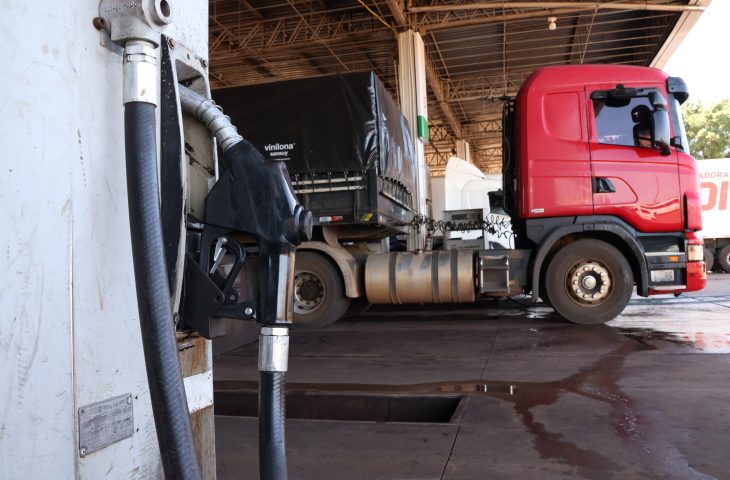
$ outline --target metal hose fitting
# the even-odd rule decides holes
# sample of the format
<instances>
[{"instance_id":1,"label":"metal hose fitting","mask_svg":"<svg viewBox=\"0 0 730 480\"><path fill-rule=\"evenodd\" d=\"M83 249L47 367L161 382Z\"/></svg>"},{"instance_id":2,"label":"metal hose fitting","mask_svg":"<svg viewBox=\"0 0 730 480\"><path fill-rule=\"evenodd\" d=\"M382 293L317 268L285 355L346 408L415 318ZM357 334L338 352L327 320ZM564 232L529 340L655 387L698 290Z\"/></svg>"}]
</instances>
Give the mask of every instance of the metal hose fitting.
<instances>
[{"instance_id":1,"label":"metal hose fitting","mask_svg":"<svg viewBox=\"0 0 730 480\"><path fill-rule=\"evenodd\" d=\"M215 137L224 152L225 152L244 139L237 131L236 127L232 125L229 117L223 113L222 108L216 104L213 100L208 99L188 88L180 85L179 90L181 104L184 110L193 115L205 124Z\"/></svg>"}]
</instances>

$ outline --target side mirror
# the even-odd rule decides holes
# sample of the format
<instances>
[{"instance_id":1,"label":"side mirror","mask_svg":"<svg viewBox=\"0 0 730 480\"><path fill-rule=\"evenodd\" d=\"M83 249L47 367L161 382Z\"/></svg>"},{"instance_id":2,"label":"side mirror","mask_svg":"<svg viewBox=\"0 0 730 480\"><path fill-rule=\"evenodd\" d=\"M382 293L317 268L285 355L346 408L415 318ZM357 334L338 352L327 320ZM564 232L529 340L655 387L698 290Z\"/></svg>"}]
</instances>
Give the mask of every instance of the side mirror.
<instances>
[{"instance_id":1,"label":"side mirror","mask_svg":"<svg viewBox=\"0 0 730 480\"><path fill-rule=\"evenodd\" d=\"M653 130L654 128L653 136L655 148L659 149L662 155L670 155L671 151L670 147L671 141L669 112L662 108L657 108L653 113Z\"/></svg>"},{"instance_id":2,"label":"side mirror","mask_svg":"<svg viewBox=\"0 0 730 480\"><path fill-rule=\"evenodd\" d=\"M669 77L667 80L667 91L675 97L680 104L682 104L688 99L689 95L688 89L686 84L682 78L676 77Z\"/></svg>"}]
</instances>

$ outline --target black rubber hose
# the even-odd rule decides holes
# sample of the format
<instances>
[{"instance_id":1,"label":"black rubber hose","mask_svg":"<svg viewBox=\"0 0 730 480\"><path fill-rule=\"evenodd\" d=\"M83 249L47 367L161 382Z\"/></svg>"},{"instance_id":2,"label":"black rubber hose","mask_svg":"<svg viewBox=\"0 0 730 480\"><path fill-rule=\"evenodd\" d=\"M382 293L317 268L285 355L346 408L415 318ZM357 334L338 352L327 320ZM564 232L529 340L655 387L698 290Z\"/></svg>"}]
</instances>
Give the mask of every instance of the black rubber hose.
<instances>
[{"instance_id":1,"label":"black rubber hose","mask_svg":"<svg viewBox=\"0 0 730 480\"><path fill-rule=\"evenodd\" d=\"M261 480L286 480L288 476L286 460L285 437L285 372L261 372L259 388L259 464Z\"/></svg>"},{"instance_id":2,"label":"black rubber hose","mask_svg":"<svg viewBox=\"0 0 730 480\"><path fill-rule=\"evenodd\" d=\"M164 472L167 479L201 479L185 392L178 355L170 303L170 294L164 254L159 201L157 167L155 105L143 102L130 102L125 105L125 145L129 212L132 247L140 323L147 375L155 424Z\"/></svg>"}]
</instances>

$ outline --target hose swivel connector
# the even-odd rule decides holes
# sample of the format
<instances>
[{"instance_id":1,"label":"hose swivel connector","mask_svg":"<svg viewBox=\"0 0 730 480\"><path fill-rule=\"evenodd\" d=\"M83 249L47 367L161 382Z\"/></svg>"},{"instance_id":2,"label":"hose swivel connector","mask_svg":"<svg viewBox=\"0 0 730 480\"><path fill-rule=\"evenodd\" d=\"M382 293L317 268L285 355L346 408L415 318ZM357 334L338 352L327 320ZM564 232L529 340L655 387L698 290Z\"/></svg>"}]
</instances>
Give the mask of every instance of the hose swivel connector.
<instances>
[{"instance_id":1,"label":"hose swivel connector","mask_svg":"<svg viewBox=\"0 0 730 480\"><path fill-rule=\"evenodd\" d=\"M123 57L123 101L125 105L131 102L144 102L158 106L158 83L157 54L153 44L145 40L131 40L125 46Z\"/></svg>"},{"instance_id":2,"label":"hose swivel connector","mask_svg":"<svg viewBox=\"0 0 730 480\"><path fill-rule=\"evenodd\" d=\"M289 329L286 327L269 327L265 326L260 329L259 344L259 351L258 370L262 372L286 372L288 368L289 336Z\"/></svg>"}]
</instances>

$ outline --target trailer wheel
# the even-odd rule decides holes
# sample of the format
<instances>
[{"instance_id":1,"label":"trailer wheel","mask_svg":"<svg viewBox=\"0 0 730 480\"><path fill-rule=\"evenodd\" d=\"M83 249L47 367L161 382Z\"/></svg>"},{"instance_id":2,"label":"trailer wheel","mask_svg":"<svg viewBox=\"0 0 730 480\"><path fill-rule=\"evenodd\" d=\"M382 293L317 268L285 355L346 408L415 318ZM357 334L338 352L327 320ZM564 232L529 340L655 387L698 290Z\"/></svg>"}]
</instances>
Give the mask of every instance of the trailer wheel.
<instances>
[{"instance_id":1,"label":"trailer wheel","mask_svg":"<svg viewBox=\"0 0 730 480\"><path fill-rule=\"evenodd\" d=\"M583 239L569 244L556 253L547 268L545 290L552 306L558 314L569 321L579 324L600 324L612 319L621 313L629 302L633 289L633 279L631 267L626 259L616 248L605 242L591 239Z\"/></svg>"},{"instance_id":2,"label":"trailer wheel","mask_svg":"<svg viewBox=\"0 0 730 480\"><path fill-rule=\"evenodd\" d=\"M717 261L720 266L725 273L730 273L730 245L725 245L717 254Z\"/></svg>"},{"instance_id":3,"label":"trailer wheel","mask_svg":"<svg viewBox=\"0 0 730 480\"><path fill-rule=\"evenodd\" d=\"M714 253L712 249L705 247L703 250L704 255L704 259L706 266L706 271L708 272L712 271L712 269L714 265L715 258L714 257Z\"/></svg>"},{"instance_id":4,"label":"trailer wheel","mask_svg":"<svg viewBox=\"0 0 730 480\"><path fill-rule=\"evenodd\" d=\"M342 318L350 305L350 299L344 295L344 287L339 275L332 263L321 255L310 252L297 252L296 257L294 287L293 324L294 328L302 330L315 330L331 324Z\"/></svg>"}]
</instances>

